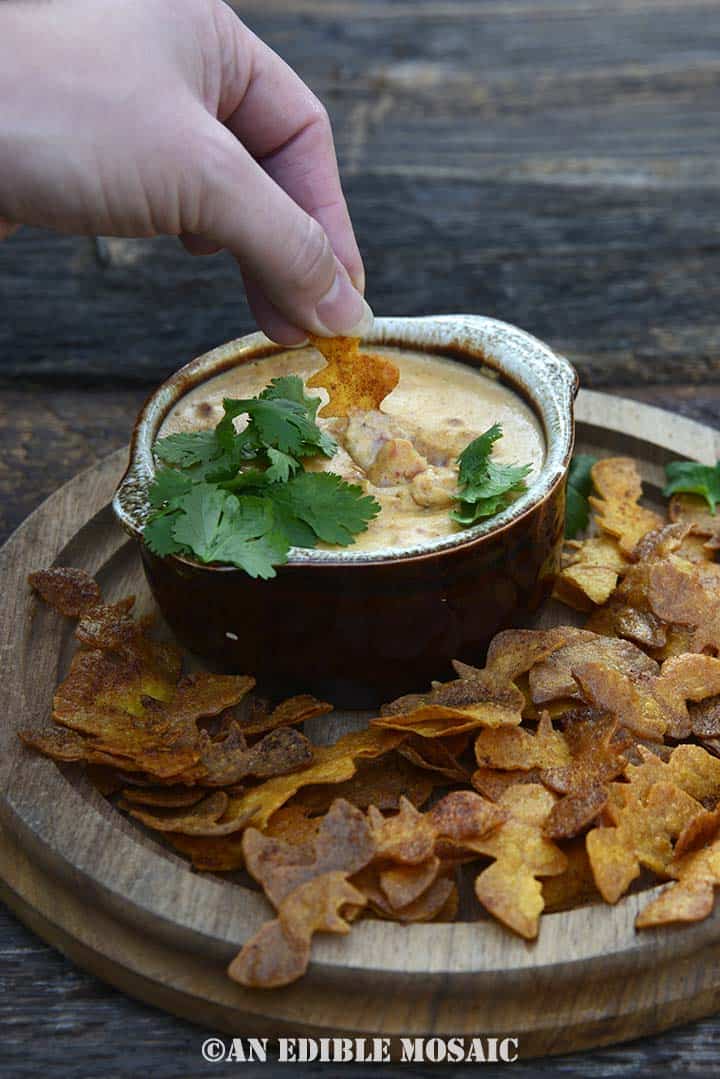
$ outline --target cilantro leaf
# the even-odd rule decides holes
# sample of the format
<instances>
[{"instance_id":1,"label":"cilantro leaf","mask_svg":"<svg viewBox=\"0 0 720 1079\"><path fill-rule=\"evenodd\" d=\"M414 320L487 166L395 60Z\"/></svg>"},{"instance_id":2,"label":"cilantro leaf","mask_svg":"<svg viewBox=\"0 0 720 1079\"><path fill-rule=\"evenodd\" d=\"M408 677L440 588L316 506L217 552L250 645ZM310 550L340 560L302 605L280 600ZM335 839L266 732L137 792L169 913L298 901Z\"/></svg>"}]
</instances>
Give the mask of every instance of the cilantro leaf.
<instances>
[{"instance_id":1,"label":"cilantro leaf","mask_svg":"<svg viewBox=\"0 0 720 1079\"><path fill-rule=\"evenodd\" d=\"M283 483L287 482L291 475L295 474L300 466L298 461L294 457L268 446L267 453L270 460L270 467L266 470L265 475L268 482L279 482Z\"/></svg>"},{"instance_id":2,"label":"cilantro leaf","mask_svg":"<svg viewBox=\"0 0 720 1079\"><path fill-rule=\"evenodd\" d=\"M380 512L380 506L373 497L365 495L359 486L349 484L336 474L325 472L303 472L281 485L274 485L268 489L268 494L281 511L306 523L323 542L345 546L353 542L355 534L365 530L370 520Z\"/></svg>"},{"instance_id":3,"label":"cilantro leaf","mask_svg":"<svg viewBox=\"0 0 720 1079\"><path fill-rule=\"evenodd\" d=\"M190 476L176 469L166 468L157 472L148 491L148 498L152 507L160 507L167 503L172 503L176 499L189 491L192 485L192 480Z\"/></svg>"},{"instance_id":4,"label":"cilantro leaf","mask_svg":"<svg viewBox=\"0 0 720 1079\"><path fill-rule=\"evenodd\" d=\"M216 428L218 440L228 449L235 434L233 420L240 415L248 414L252 428L256 432L262 446L275 448L285 453L299 455L304 443L313 443L314 435L319 432L312 420L308 418L305 408L296 402L284 399L224 399L225 415Z\"/></svg>"},{"instance_id":5,"label":"cilantro leaf","mask_svg":"<svg viewBox=\"0 0 720 1079\"><path fill-rule=\"evenodd\" d=\"M506 508L514 498L526 489L525 479L531 470L531 465L503 464L492 460L491 455L494 443L502 437L502 426L495 424L464 448L458 459L458 477L459 487L456 495L459 505L451 514L452 519L467 527Z\"/></svg>"},{"instance_id":6,"label":"cilantro leaf","mask_svg":"<svg viewBox=\"0 0 720 1079\"><path fill-rule=\"evenodd\" d=\"M180 512L175 518L172 535L178 543L190 549L202 562L210 562L214 560L214 549L225 501L232 496L217 486L199 482L180 501Z\"/></svg>"},{"instance_id":7,"label":"cilantro leaf","mask_svg":"<svg viewBox=\"0 0 720 1079\"><path fill-rule=\"evenodd\" d=\"M569 539L574 537L588 526L589 519L589 507L588 498L592 490L591 469L598 459L594 456L587 454L577 454L572 457L568 472L566 503L565 537Z\"/></svg>"},{"instance_id":8,"label":"cilantro leaf","mask_svg":"<svg viewBox=\"0 0 720 1079\"><path fill-rule=\"evenodd\" d=\"M145 525L143 533L144 540L150 550L160 557L183 552L185 548L174 538L173 530L177 514L161 513L150 518Z\"/></svg>"},{"instance_id":9,"label":"cilantro leaf","mask_svg":"<svg viewBox=\"0 0 720 1079\"><path fill-rule=\"evenodd\" d=\"M720 461L714 466L708 466L690 461L676 461L668 464L665 469L667 482L662 494L667 497L676 493L690 493L699 495L704 498L713 514L717 513L717 504L720 500Z\"/></svg>"},{"instance_id":10,"label":"cilantro leaf","mask_svg":"<svg viewBox=\"0 0 720 1079\"><path fill-rule=\"evenodd\" d=\"M218 442L215 431L182 432L176 433L156 441L153 447L154 454L166 464L186 468L198 464L205 464L220 456L222 449Z\"/></svg>"},{"instance_id":11,"label":"cilantro leaf","mask_svg":"<svg viewBox=\"0 0 720 1079\"><path fill-rule=\"evenodd\" d=\"M245 496L239 499L229 494L225 502L220 526L212 549L213 561L232 564L244 570L253 578L269 579L276 576L274 566L286 562L289 548L288 538L276 522L272 503L267 499L255 496Z\"/></svg>"},{"instance_id":12,"label":"cilantro leaf","mask_svg":"<svg viewBox=\"0 0 720 1079\"><path fill-rule=\"evenodd\" d=\"M318 397L310 397L305 394L305 388L301 378L295 375L275 377L261 393L259 397L265 400L283 399L293 401L302 406L314 422L322 399Z\"/></svg>"},{"instance_id":13,"label":"cilantro leaf","mask_svg":"<svg viewBox=\"0 0 720 1079\"><path fill-rule=\"evenodd\" d=\"M481 472L485 469L492 450L493 444L502 437L502 427L498 424L494 424L484 433L469 443L458 457L459 473L459 485L464 486L472 486Z\"/></svg>"}]
</instances>

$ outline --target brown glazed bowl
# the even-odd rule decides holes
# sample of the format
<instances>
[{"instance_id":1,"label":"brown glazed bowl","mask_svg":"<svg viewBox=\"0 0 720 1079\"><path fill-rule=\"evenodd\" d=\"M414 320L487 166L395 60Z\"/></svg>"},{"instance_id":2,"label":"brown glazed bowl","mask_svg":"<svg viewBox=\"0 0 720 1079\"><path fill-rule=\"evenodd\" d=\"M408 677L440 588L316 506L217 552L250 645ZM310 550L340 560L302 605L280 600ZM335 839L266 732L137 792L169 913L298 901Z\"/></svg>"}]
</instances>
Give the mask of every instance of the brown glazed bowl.
<instances>
[{"instance_id":1,"label":"brown glazed bowl","mask_svg":"<svg viewBox=\"0 0 720 1079\"><path fill-rule=\"evenodd\" d=\"M234 567L200 565L176 556L156 557L142 544L141 533L148 508L146 493L154 471L152 446L165 416L185 393L229 367L282 351L261 334L253 334L214 349L180 369L151 395L138 417L132 439L129 466L112 503L122 526L137 539L150 588L168 624L184 647L230 671L254 673L261 689L271 693L312 692L344 707L369 707L450 676L452 658L481 664L487 643L498 630L524 622L550 592L562 544L567 470L574 445L573 406L578 377L569 363L536 339L511 325L479 316L456 316L377 319L367 344L384 344L428 351L491 370L530 403L544 428L547 460L526 493L501 514L468 530L399 551L325 551L294 549L273 580L255 580Z\"/></svg>"}]
</instances>

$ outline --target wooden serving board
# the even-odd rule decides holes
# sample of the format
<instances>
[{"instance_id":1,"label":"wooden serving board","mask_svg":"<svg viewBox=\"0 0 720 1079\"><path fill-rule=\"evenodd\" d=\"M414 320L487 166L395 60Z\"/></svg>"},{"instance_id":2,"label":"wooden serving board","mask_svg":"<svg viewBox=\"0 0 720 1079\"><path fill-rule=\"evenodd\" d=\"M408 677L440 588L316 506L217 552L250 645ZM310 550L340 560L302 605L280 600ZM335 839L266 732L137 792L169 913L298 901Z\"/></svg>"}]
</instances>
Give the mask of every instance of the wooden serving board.
<instances>
[{"instance_id":1,"label":"wooden serving board","mask_svg":"<svg viewBox=\"0 0 720 1079\"><path fill-rule=\"evenodd\" d=\"M74 649L73 626L33 598L25 581L28 571L55 563L81 566L97 577L110 600L135 591L142 611L151 605L135 548L115 522L108 504L126 459L122 451L74 479L45 502L10 539L0 554L3 607L0 628L6 706L0 739L0 894L24 922L86 969L135 996L218 1031L270 1036L286 1033L365 1035L506 1035L519 1038L521 1056L566 1052L649 1034L720 1009L720 912L696 925L636 933L633 920L648 894L628 895L613 908L601 903L542 917L539 940L527 944L490 920L404 927L374 920L359 923L348 937L318 936L307 977L279 991L247 991L226 978L225 965L270 913L264 897L232 880L191 871L187 863L112 807L74 766L61 767L22 748L15 732L46 717L53 689L65 672ZM658 501L665 462L680 455L712 463L720 456L720 434L695 422L638 403L583 391L578 398L578 450L605 454L628 453L640 461L649 499ZM328 740L327 718L309 725L317 739ZM354 719L347 716L334 721L333 735ZM548 610L544 622L568 616Z\"/></svg>"}]
</instances>

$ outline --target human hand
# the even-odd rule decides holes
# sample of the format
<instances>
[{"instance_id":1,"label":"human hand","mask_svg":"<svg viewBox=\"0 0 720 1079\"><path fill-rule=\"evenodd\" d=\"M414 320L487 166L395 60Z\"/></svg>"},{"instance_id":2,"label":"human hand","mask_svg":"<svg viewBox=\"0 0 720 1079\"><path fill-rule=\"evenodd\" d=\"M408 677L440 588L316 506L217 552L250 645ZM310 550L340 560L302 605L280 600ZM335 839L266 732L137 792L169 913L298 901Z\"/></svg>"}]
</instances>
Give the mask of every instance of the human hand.
<instances>
[{"instance_id":1,"label":"human hand","mask_svg":"<svg viewBox=\"0 0 720 1079\"><path fill-rule=\"evenodd\" d=\"M125 236L178 235L191 253L209 254L226 247L239 262L253 314L268 335L281 343L294 344L311 332L321 335L363 333L373 316L363 298L364 272L338 175L331 130L325 109L293 71L218 0L54 0L48 3L6 1L0 4L0 226L12 222L49 227L64 232Z\"/></svg>"}]
</instances>

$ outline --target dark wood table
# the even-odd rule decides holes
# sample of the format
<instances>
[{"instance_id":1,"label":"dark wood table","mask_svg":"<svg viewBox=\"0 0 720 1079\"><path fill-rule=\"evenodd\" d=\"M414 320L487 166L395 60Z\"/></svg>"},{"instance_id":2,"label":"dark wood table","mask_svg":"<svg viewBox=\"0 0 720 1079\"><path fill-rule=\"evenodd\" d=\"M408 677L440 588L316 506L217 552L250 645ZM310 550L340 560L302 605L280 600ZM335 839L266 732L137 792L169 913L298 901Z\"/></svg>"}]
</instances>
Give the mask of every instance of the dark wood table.
<instances>
[{"instance_id":1,"label":"dark wood table","mask_svg":"<svg viewBox=\"0 0 720 1079\"><path fill-rule=\"evenodd\" d=\"M250 0L238 6L252 27L293 64L331 108L348 197L367 266L369 300L379 315L474 311L516 322L565 352L577 365L584 385L636 397L720 426L720 161L717 119L720 102L720 22L717 2L697 0ZM107 240L99 254L91 241L24 229L0 249L0 533L4 536L51 491L82 468L125 443L137 408L150 387L196 353L253 327L231 259L191 260L173 240ZM94 1077L235 1075L238 1067L202 1064L201 1030L125 998L78 970L19 925L8 912L0 912L0 1075L56 1075L68 1079ZM516 1067L517 1073L601 1076L656 1075L669 1068L693 1075L718 1074L720 1023L711 1019L643 1042ZM281 1069L244 1066L243 1074L268 1076ZM338 1069L350 1079L367 1073L361 1065Z\"/></svg>"}]
</instances>

